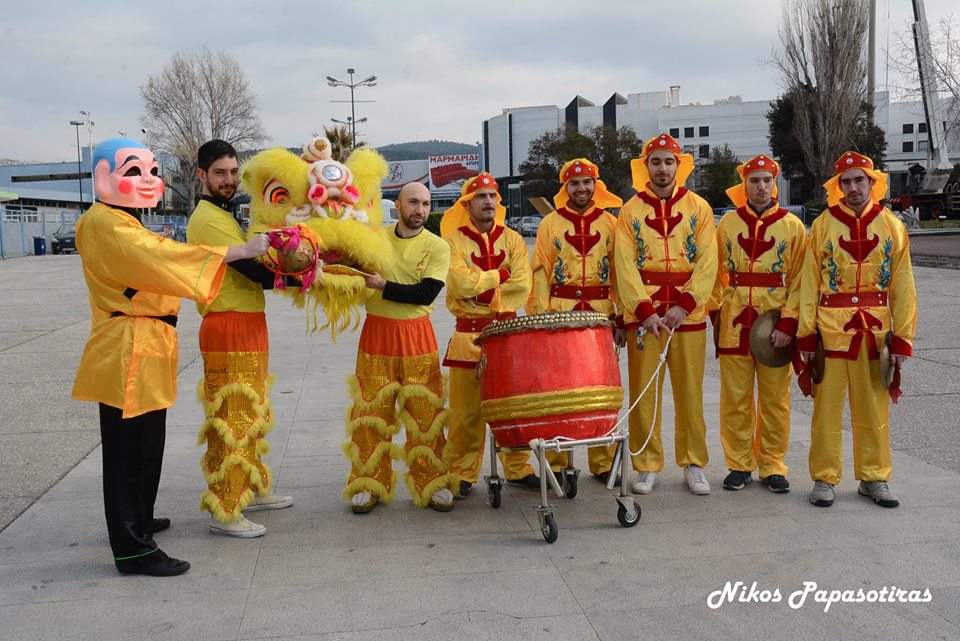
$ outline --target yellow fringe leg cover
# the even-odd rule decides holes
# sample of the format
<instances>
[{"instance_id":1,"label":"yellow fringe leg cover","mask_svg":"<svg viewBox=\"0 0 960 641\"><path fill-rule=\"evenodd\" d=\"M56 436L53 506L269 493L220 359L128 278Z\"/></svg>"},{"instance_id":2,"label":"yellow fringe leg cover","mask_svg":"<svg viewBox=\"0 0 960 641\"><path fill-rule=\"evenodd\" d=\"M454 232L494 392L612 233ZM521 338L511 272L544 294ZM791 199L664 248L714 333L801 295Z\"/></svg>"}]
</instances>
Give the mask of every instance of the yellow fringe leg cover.
<instances>
[{"instance_id":1,"label":"yellow fringe leg cover","mask_svg":"<svg viewBox=\"0 0 960 641\"><path fill-rule=\"evenodd\" d=\"M400 408L399 416L406 429L405 458L408 469L405 480L415 506L428 507L432 494L445 487L456 493L459 487L459 476L448 473L448 465L443 456L446 442L443 429L448 425L449 410L444 407L444 386L437 354L407 357L404 370L418 372L422 374L417 378L427 378L422 382L406 382L397 394L397 403Z\"/></svg>"},{"instance_id":2,"label":"yellow fringe leg cover","mask_svg":"<svg viewBox=\"0 0 960 641\"><path fill-rule=\"evenodd\" d=\"M221 521L235 520L257 494L266 494L270 491L272 472L261 458L270 451L264 436L274 427L267 393L274 379L266 374L267 353L258 352L205 352L204 357L205 375L198 387L198 395L204 407L205 419L198 436L198 446L206 442L207 450L201 460L201 467L209 488L201 494L200 511L208 511Z\"/></svg>"},{"instance_id":3,"label":"yellow fringe leg cover","mask_svg":"<svg viewBox=\"0 0 960 641\"><path fill-rule=\"evenodd\" d=\"M396 475L392 470L392 460L400 458L402 450L392 442L392 437L400 430L395 421L395 399L400 386L397 382L387 382L389 377L358 367L358 371L363 372L363 380L356 375L347 378L348 391L353 402L346 415L346 434L351 439L343 443L342 447L345 457L352 463L343 496L349 500L358 492L367 491L377 495L382 503L390 503L395 491Z\"/></svg>"}]
</instances>

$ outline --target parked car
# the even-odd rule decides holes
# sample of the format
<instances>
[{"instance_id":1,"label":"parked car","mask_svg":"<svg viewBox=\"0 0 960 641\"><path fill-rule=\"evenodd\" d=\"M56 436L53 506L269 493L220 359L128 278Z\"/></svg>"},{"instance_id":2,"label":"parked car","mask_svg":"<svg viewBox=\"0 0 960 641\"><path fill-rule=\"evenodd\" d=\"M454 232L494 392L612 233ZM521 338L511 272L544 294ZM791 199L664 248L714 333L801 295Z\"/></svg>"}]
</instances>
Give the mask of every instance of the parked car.
<instances>
[{"instance_id":1,"label":"parked car","mask_svg":"<svg viewBox=\"0 0 960 641\"><path fill-rule=\"evenodd\" d=\"M542 219L537 216L529 216L521 218L518 231L524 236L536 236L539 224Z\"/></svg>"},{"instance_id":2,"label":"parked car","mask_svg":"<svg viewBox=\"0 0 960 641\"><path fill-rule=\"evenodd\" d=\"M75 237L76 239L76 226L74 223L62 224L52 236L51 243L51 251L54 255L69 251L76 252Z\"/></svg>"}]
</instances>

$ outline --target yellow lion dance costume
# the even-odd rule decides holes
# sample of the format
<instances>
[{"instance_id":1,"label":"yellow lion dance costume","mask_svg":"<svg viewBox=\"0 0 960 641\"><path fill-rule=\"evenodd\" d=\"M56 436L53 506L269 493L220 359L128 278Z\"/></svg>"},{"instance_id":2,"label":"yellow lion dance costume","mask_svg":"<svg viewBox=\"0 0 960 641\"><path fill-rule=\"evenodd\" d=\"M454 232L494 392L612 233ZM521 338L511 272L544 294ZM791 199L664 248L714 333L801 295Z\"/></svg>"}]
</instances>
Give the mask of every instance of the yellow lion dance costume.
<instances>
[{"instance_id":1,"label":"yellow lion dance costume","mask_svg":"<svg viewBox=\"0 0 960 641\"><path fill-rule=\"evenodd\" d=\"M250 234L299 225L309 229L309 237L317 243L321 266L314 284L304 293L298 288L284 291L298 306L307 308L309 332L329 327L333 335L360 324L360 309L371 292L365 285L364 272L388 273L394 250L382 226L380 183L388 172L385 160L375 150L354 150L343 165L330 158L328 140L318 137L305 145L299 157L285 149L268 149L247 160L241 170L241 183L251 198ZM359 493L372 497L368 504L352 506L355 512L367 511L377 502L390 503L398 479L392 469L392 460L403 460L408 464L407 485L416 506L446 510L431 499L438 490L455 486L456 481L441 458L447 417L438 362L425 379L397 380L396 371L404 372L432 356L396 357L364 352L362 338L356 374L348 378L348 388L353 404L346 414L347 441L342 448L352 466L344 494L349 500ZM405 449L390 442L405 424L408 439ZM321 306L328 320L321 326L316 317Z\"/></svg>"},{"instance_id":2,"label":"yellow lion dance costume","mask_svg":"<svg viewBox=\"0 0 960 641\"><path fill-rule=\"evenodd\" d=\"M350 215L337 218L325 213L324 208L311 201L311 170L317 153L310 150L324 144L329 145L324 138L318 138L305 145L303 155L298 156L283 148L268 149L255 155L243 164L241 178L243 189L251 198L251 234L300 224L310 229L319 237L322 267L313 286L305 293L297 289L283 290L299 306L304 308L309 300L313 318L309 326L310 332L329 327L333 335L359 326L361 305L368 294L362 272L383 271L392 252L381 226L380 183L387 173L386 161L376 151L363 149L354 151L347 160L346 167L352 173L353 183L359 194L354 211L360 208L364 212L367 224ZM316 316L321 306L328 321L320 326Z\"/></svg>"}]
</instances>

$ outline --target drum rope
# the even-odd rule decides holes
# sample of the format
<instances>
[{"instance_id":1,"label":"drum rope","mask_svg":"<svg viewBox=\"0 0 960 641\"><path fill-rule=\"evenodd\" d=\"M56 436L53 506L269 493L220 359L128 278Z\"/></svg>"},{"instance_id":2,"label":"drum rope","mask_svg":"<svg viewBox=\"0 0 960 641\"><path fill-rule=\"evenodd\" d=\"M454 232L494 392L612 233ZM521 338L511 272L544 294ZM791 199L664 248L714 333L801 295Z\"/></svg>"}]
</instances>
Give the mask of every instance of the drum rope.
<instances>
[{"instance_id":1,"label":"drum rope","mask_svg":"<svg viewBox=\"0 0 960 641\"><path fill-rule=\"evenodd\" d=\"M666 342L662 351L659 356L657 366L641 392L621 418L615 423L611 429L600 438L604 438L609 436L618 431L623 422L627 419L653 383L659 376L667 357L668 350L674 334L671 330L668 335ZM629 449L628 442L625 446L631 456L639 455L646 447L651 439L659 405L660 395L656 394L654 398L654 405L650 428L648 435L640 449L635 452ZM559 442L578 440L567 437L558 436L549 440Z\"/></svg>"}]
</instances>

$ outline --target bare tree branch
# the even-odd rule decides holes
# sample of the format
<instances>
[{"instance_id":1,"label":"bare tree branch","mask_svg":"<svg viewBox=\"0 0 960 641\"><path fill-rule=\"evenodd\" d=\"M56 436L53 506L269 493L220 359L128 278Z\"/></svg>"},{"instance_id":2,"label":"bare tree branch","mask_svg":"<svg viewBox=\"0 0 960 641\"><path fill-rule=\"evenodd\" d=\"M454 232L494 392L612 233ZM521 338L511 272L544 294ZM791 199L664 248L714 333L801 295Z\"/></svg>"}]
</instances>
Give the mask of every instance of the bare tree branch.
<instances>
[{"instance_id":1,"label":"bare tree branch","mask_svg":"<svg viewBox=\"0 0 960 641\"><path fill-rule=\"evenodd\" d=\"M149 76L139 90L145 106L140 123L148 132L150 146L156 151L177 157L179 168L175 173L185 189L185 199L189 208L195 200L199 186L195 178L197 149L206 141L216 138L228 141L240 151L268 140L257 111L257 100L239 64L226 52L214 53L205 48L194 52L176 52L156 76Z\"/></svg>"},{"instance_id":2,"label":"bare tree branch","mask_svg":"<svg viewBox=\"0 0 960 641\"><path fill-rule=\"evenodd\" d=\"M783 0L779 49L773 54L773 62L783 75L787 92L793 95L795 102L795 128L807 169L819 183L832 174L833 163L842 152L852 146L858 112L866 91L866 66L864 56L864 42L867 28L868 4L857 0Z\"/></svg>"}]
</instances>

